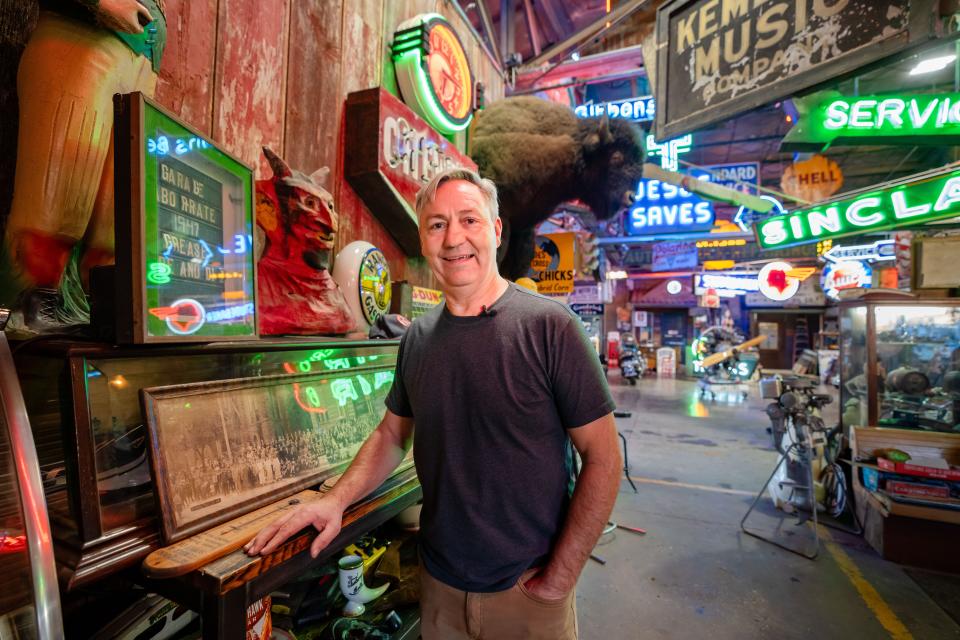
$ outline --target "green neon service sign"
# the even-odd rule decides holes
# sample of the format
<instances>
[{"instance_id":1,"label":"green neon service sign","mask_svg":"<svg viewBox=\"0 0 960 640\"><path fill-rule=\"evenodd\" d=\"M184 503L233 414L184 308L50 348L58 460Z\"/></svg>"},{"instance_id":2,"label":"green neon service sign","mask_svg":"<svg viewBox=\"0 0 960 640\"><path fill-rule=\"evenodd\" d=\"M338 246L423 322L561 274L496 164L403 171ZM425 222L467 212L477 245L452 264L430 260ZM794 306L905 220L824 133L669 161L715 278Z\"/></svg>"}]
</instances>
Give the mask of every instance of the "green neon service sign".
<instances>
[{"instance_id":1,"label":"green neon service sign","mask_svg":"<svg viewBox=\"0 0 960 640\"><path fill-rule=\"evenodd\" d=\"M845 97L836 92L821 92L794 101L799 116L797 123L785 136L782 145L783 150L821 149L833 144L872 144L881 140L885 144L956 144L960 139L960 93L901 95L878 95L855 97Z\"/></svg>"},{"instance_id":2,"label":"green neon service sign","mask_svg":"<svg viewBox=\"0 0 960 640\"><path fill-rule=\"evenodd\" d=\"M776 216L757 222L754 227L758 243L765 250L817 242L824 239L910 226L960 216L960 168L949 172L848 198Z\"/></svg>"}]
</instances>

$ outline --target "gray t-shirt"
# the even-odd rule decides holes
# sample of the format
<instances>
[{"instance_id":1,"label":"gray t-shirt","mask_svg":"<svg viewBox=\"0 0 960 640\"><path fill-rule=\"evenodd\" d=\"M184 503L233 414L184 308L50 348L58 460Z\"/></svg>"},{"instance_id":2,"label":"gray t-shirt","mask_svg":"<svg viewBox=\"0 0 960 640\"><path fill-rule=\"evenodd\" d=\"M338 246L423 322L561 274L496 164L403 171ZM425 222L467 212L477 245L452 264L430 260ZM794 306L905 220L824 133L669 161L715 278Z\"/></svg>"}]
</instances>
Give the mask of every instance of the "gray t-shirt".
<instances>
[{"instance_id":1,"label":"gray t-shirt","mask_svg":"<svg viewBox=\"0 0 960 640\"><path fill-rule=\"evenodd\" d=\"M484 315L467 317L452 315L444 304L413 322L401 341L395 379L385 404L391 412L415 420L414 456L424 495L420 535L422 562L433 577L463 591L492 592L510 588L528 567L545 562L563 524L569 500L567 485L569 474L565 453L568 437L565 430L582 426L610 413L615 407L597 356L577 317L564 305L512 284Z\"/></svg>"}]
</instances>

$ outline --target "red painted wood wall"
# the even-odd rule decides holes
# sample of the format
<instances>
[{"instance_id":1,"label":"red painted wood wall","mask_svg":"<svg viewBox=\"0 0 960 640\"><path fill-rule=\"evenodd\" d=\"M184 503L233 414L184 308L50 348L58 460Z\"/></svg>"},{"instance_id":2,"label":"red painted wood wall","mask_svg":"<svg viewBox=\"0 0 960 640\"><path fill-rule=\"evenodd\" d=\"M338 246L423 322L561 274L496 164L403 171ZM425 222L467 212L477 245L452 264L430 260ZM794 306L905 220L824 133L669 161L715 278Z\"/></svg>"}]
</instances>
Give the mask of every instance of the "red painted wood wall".
<instances>
[{"instance_id":1,"label":"red painted wood wall","mask_svg":"<svg viewBox=\"0 0 960 640\"><path fill-rule=\"evenodd\" d=\"M504 97L504 84L472 35L446 0L166 0L169 36L156 98L164 105L254 167L259 178L271 175L259 149L267 144L295 167L309 173L322 166L331 167L332 184L327 187L334 194L341 222L336 249L360 238L381 248L389 260L393 278L430 286L434 282L422 258L406 257L383 226L343 178L343 105L348 93L380 85L397 92L388 50L397 24L422 12L436 12L445 15L461 36L477 77L485 84L488 101ZM465 147L463 135L458 146Z\"/></svg>"}]
</instances>

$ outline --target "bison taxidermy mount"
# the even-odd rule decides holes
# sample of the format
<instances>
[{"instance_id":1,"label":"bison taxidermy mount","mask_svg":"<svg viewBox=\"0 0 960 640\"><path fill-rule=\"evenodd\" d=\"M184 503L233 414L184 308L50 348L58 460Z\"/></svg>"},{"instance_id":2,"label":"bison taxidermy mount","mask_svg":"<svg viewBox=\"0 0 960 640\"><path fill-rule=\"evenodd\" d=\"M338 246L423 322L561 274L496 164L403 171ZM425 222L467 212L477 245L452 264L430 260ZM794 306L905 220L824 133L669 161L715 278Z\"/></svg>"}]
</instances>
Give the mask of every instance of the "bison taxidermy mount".
<instances>
[{"instance_id":1,"label":"bison taxidermy mount","mask_svg":"<svg viewBox=\"0 0 960 640\"><path fill-rule=\"evenodd\" d=\"M578 118L569 107L532 97L514 97L495 102L478 114L471 132L470 156L478 165L480 174L493 180L498 188L504 231L499 261L501 273L512 280L526 275L533 255L535 227L550 216L559 204L577 199L587 204L598 219L609 219L627 206L640 179L645 156L642 131L627 121L602 118Z\"/></svg>"}]
</instances>

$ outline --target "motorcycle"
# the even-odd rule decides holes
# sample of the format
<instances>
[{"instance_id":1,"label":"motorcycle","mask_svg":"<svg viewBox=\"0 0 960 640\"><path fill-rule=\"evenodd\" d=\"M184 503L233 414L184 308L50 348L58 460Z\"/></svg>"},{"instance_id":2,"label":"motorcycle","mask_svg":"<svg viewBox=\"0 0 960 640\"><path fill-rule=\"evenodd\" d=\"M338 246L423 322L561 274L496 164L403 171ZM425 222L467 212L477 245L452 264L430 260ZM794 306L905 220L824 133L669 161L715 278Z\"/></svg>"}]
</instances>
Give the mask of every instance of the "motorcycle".
<instances>
[{"instance_id":1,"label":"motorcycle","mask_svg":"<svg viewBox=\"0 0 960 640\"><path fill-rule=\"evenodd\" d=\"M639 348L633 335L628 333L624 333L621 338L619 363L621 372L621 376L630 386L635 386L639 377L643 374L643 367L639 355Z\"/></svg>"}]
</instances>

